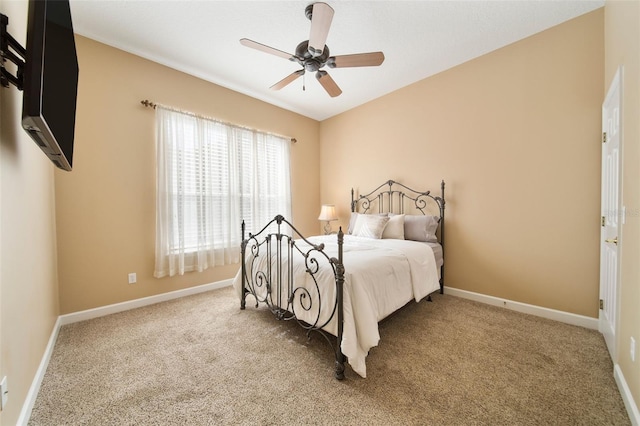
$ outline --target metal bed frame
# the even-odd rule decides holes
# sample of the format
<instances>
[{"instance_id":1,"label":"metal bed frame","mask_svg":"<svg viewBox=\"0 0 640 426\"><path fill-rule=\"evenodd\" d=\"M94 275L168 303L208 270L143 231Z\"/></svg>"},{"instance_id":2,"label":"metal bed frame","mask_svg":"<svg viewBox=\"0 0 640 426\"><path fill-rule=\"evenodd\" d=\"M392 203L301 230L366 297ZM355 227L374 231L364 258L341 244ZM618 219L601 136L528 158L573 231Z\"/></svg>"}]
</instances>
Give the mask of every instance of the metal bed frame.
<instances>
[{"instance_id":1,"label":"metal bed frame","mask_svg":"<svg viewBox=\"0 0 640 426\"><path fill-rule=\"evenodd\" d=\"M242 224L241 267L242 291L240 309L246 309L246 295L253 295L256 308L263 302L278 320L293 320L306 330L308 338L313 331L320 333L333 348L335 355L335 377L339 380L344 379L346 357L341 350L344 318L343 307L343 290L345 271L343 260L343 245L344 235L341 227L337 234L337 257L331 257L325 253L325 244L314 244L307 239L283 216L278 215L256 233L249 233L247 238L244 220ZM440 217L438 239L444 250L444 219L445 203L444 192L445 184L442 180L440 196L432 195L430 191L417 191L392 180L388 180L369 193L356 197L353 188L351 192L351 212L371 213L377 205L377 213L404 213L406 203L414 210L426 215L428 204L435 201ZM335 277L336 299L328 301L331 314L327 319L321 320L320 315L322 302L317 278L320 270L326 270L328 267ZM293 257L303 259L306 272L315 284L315 288L296 286L293 279ZM302 321L296 313L296 309L302 309L308 312L318 312L313 322ZM335 317L337 321L337 333L335 337L323 329ZM266 263L266 270L261 270L257 265L257 259L262 256L272 260ZM443 293L444 279L444 270L441 266L440 293ZM301 248L295 240L304 241L311 248ZM282 226L290 226L291 232L287 233L283 232ZM313 300L317 300L319 307L313 307ZM311 290L318 291L312 295Z\"/></svg>"}]
</instances>

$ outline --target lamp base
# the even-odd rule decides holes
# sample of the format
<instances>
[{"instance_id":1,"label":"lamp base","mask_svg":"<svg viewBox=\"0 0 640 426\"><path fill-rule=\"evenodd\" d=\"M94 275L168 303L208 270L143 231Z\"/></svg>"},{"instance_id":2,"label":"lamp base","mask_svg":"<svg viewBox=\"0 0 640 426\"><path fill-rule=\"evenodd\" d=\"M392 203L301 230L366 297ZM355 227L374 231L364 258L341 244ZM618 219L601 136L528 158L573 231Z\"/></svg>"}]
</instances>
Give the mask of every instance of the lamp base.
<instances>
[{"instance_id":1,"label":"lamp base","mask_svg":"<svg viewBox=\"0 0 640 426\"><path fill-rule=\"evenodd\" d=\"M324 231L325 235L329 235L332 233L332 229L330 221L326 221L323 230L324 228Z\"/></svg>"}]
</instances>

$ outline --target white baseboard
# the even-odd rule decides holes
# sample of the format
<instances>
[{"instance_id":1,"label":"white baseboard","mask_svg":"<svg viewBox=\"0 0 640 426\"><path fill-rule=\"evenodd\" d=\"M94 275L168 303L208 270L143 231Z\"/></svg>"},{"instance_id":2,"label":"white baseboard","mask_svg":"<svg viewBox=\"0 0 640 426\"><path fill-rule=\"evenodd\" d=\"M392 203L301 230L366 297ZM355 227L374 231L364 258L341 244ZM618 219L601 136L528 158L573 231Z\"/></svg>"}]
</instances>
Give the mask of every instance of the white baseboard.
<instances>
[{"instance_id":1,"label":"white baseboard","mask_svg":"<svg viewBox=\"0 0 640 426\"><path fill-rule=\"evenodd\" d=\"M598 330L599 320L595 318L575 314L523 303L472 292L448 287L444 287L444 293L446 294L480 302L495 306L502 307L519 312L533 315L595 330Z\"/></svg>"},{"instance_id":2,"label":"white baseboard","mask_svg":"<svg viewBox=\"0 0 640 426\"><path fill-rule=\"evenodd\" d=\"M77 322L100 317L162 302L209 291L225 287L232 285L232 279L217 282L184 289L124 302L64 315L59 316L55 324L50 337L38 369L28 392L17 422L18 426L27 425L52 354L58 335L61 326Z\"/></svg>"},{"instance_id":3,"label":"white baseboard","mask_svg":"<svg viewBox=\"0 0 640 426\"><path fill-rule=\"evenodd\" d=\"M628 414L631 421L632 425L636 426L640 425L640 413L625 379L621 369L617 363L614 367L614 376L625 405Z\"/></svg>"},{"instance_id":4,"label":"white baseboard","mask_svg":"<svg viewBox=\"0 0 640 426\"><path fill-rule=\"evenodd\" d=\"M108 315L158 303L196 294L221 288L232 285L232 279L221 281L169 292L147 297L105 306L64 315L60 315L61 325L64 325Z\"/></svg>"},{"instance_id":5,"label":"white baseboard","mask_svg":"<svg viewBox=\"0 0 640 426\"><path fill-rule=\"evenodd\" d=\"M43 356L31 385L29 389L16 424L20 426L24 425L26 426L28 422L46 371L56 342L61 324L60 317L58 317L54 326Z\"/></svg>"}]
</instances>

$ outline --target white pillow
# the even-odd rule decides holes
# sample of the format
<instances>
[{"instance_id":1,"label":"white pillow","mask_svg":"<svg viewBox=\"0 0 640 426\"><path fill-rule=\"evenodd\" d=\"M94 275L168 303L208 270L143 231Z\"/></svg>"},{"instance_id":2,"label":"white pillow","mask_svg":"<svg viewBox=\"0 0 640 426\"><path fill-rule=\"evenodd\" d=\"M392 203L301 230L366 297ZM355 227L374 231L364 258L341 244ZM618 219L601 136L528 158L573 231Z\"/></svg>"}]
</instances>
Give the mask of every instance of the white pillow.
<instances>
[{"instance_id":1,"label":"white pillow","mask_svg":"<svg viewBox=\"0 0 640 426\"><path fill-rule=\"evenodd\" d=\"M350 220L349 223L347 233L353 235L355 230L355 224L357 220L358 216L362 215L362 214L355 212L351 212ZM379 213L376 215L381 216L388 216L388 213Z\"/></svg>"},{"instance_id":2,"label":"white pillow","mask_svg":"<svg viewBox=\"0 0 640 426\"><path fill-rule=\"evenodd\" d=\"M355 224L359 215L360 214L356 212L352 212L350 217L350 221L348 227L348 234L354 234L355 226Z\"/></svg>"},{"instance_id":3,"label":"white pillow","mask_svg":"<svg viewBox=\"0 0 640 426\"><path fill-rule=\"evenodd\" d=\"M385 227L390 218L386 216L368 215L359 214L356 220L353 233L354 236L376 239L381 239Z\"/></svg>"},{"instance_id":4,"label":"white pillow","mask_svg":"<svg viewBox=\"0 0 640 426\"><path fill-rule=\"evenodd\" d=\"M391 216L383 231L382 238L385 239L400 239L404 240L404 226L405 214L399 214Z\"/></svg>"}]
</instances>

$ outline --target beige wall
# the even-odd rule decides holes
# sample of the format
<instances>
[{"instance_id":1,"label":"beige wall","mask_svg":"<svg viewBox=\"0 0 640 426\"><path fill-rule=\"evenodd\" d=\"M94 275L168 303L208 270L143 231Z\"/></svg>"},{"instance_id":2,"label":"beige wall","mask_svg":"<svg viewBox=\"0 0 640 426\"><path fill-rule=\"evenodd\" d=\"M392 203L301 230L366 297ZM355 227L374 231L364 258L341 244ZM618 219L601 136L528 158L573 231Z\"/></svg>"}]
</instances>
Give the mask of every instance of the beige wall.
<instances>
[{"instance_id":1,"label":"beige wall","mask_svg":"<svg viewBox=\"0 0 640 426\"><path fill-rule=\"evenodd\" d=\"M41 360L58 315L58 295L55 242L56 238L54 210L54 167L49 160L21 128L22 93L13 86L0 89L0 204L2 208L0 216L0 377L6 376L8 381L8 402L1 414L0 424L16 424L28 391ZM9 17L8 31L24 46L25 42L27 15L27 2L0 1L0 11Z\"/></svg>"},{"instance_id":2,"label":"beige wall","mask_svg":"<svg viewBox=\"0 0 640 426\"><path fill-rule=\"evenodd\" d=\"M619 66L623 66L622 97L622 142L623 160L622 203L626 206L627 216L621 230L621 283L620 291L621 301L617 351L618 355L614 362L618 363L633 395L636 406L640 408L640 122L640 1L607 1L605 5L605 67L604 90L608 89ZM636 361L632 362L630 356L630 336L636 339Z\"/></svg>"},{"instance_id":3,"label":"beige wall","mask_svg":"<svg viewBox=\"0 0 640 426\"><path fill-rule=\"evenodd\" d=\"M58 236L60 307L62 314L92 308L231 278L237 270L237 264L171 278L153 279L155 236L155 177L154 110L141 106L140 101L146 99L227 121L297 138L298 142L292 146L292 191L294 220L303 232L316 232L318 228L317 216L319 208L318 122L284 110L83 37L76 36L80 73L74 159L74 170L70 173L56 171L56 209ZM136 271L138 282L132 285L128 284L127 275Z\"/></svg>"},{"instance_id":4,"label":"beige wall","mask_svg":"<svg viewBox=\"0 0 640 426\"><path fill-rule=\"evenodd\" d=\"M20 128L21 94L14 88L0 90L0 206L0 375L9 377L10 401L0 418L2 424L15 424L58 313L67 313L230 278L238 267L233 266L161 280L152 278L154 241L154 173L153 112L138 103L145 98L221 119L296 137L299 142L292 148L294 217L303 232L315 233L320 202L337 204L343 226L347 224L350 187L367 190L392 177L418 189L426 186L437 189L441 178L447 180L447 285L453 287L595 317L597 313L599 217L600 106L617 64L625 64L625 202L628 212L640 211L639 172L638 28L640 13L637 3L607 2L606 8L584 16L410 86L324 122L319 123L81 37L77 38L81 73L78 106L74 172L57 171ZM618 360L638 404L640 370L628 357L628 337L640 338L639 215L630 216L623 230L622 302ZM10 16L10 32L24 43L27 3L0 1L0 11ZM138 284L127 284L128 272L138 273Z\"/></svg>"},{"instance_id":5,"label":"beige wall","mask_svg":"<svg viewBox=\"0 0 640 426\"><path fill-rule=\"evenodd\" d=\"M321 200L337 204L342 225L347 224L350 186L365 191L388 179L395 179L414 188L438 190L441 178L447 182L446 286L593 317L598 316L600 145L600 119L603 96L603 13L601 9L578 18L414 84L321 123Z\"/></svg>"}]
</instances>

